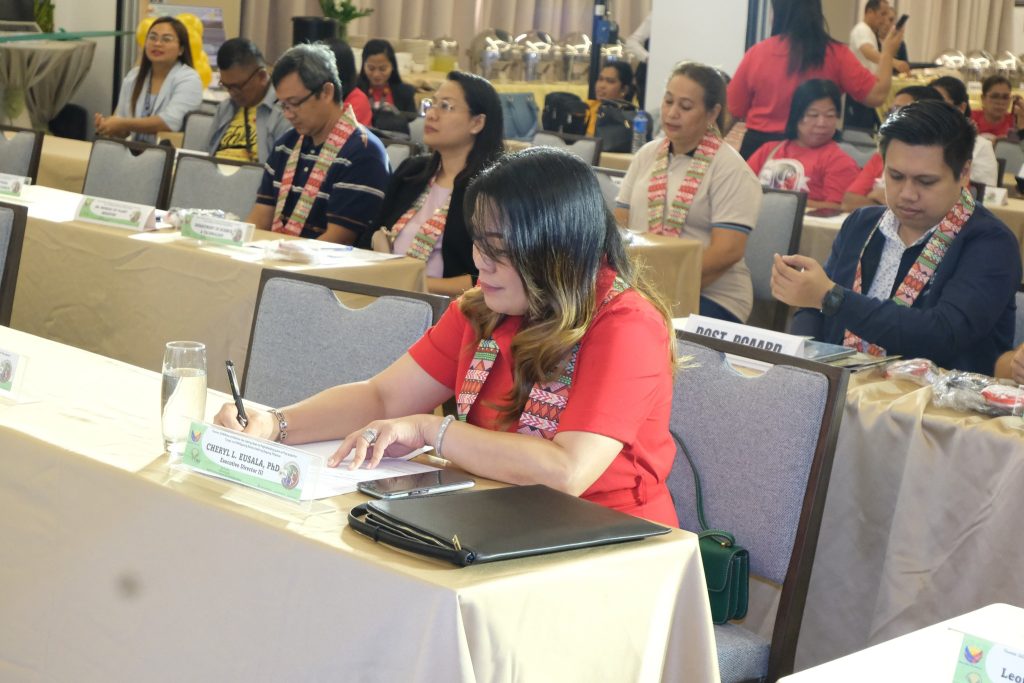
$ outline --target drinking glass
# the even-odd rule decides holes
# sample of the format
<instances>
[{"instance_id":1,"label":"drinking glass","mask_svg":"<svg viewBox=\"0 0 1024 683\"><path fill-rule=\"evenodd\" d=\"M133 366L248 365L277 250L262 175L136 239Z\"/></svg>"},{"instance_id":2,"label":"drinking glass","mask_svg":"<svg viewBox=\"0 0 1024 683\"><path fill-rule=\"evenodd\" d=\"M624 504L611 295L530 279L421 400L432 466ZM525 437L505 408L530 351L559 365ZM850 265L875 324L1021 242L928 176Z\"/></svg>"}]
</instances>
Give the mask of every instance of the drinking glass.
<instances>
[{"instance_id":1,"label":"drinking glass","mask_svg":"<svg viewBox=\"0 0 1024 683\"><path fill-rule=\"evenodd\" d=\"M171 452L182 449L192 420L204 420L207 388L206 348L203 343L191 341L173 341L167 343L163 359L161 405L162 431L165 449Z\"/></svg>"}]
</instances>

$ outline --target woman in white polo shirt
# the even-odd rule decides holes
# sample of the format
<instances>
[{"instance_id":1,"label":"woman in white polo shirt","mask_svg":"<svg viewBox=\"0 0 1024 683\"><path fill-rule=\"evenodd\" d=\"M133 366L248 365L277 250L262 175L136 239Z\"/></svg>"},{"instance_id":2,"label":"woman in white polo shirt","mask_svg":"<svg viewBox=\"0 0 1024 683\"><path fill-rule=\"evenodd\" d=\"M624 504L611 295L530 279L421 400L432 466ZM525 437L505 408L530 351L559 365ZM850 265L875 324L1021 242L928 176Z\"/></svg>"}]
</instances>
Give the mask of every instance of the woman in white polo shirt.
<instances>
[{"instance_id":1,"label":"woman in white polo shirt","mask_svg":"<svg viewBox=\"0 0 1024 683\"><path fill-rule=\"evenodd\" d=\"M676 66L667 84L661 107L661 127L666 137L650 141L637 152L622 184L616 203L615 218L633 232L647 232L697 239L703 244L700 314L734 322L744 322L751 312L753 297L750 273L743 259L747 238L756 223L763 192L757 178L736 151L722 140L720 130L725 108L726 92L724 80L716 69L696 62L683 62Z\"/></svg>"}]
</instances>

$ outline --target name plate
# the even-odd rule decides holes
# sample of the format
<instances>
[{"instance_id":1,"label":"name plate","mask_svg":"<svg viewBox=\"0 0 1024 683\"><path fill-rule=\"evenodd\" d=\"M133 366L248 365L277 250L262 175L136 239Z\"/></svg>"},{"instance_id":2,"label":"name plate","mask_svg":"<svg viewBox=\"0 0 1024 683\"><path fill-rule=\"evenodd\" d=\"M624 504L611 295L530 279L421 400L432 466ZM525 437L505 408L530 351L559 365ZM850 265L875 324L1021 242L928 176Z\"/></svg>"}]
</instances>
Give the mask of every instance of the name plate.
<instances>
[{"instance_id":1,"label":"name plate","mask_svg":"<svg viewBox=\"0 0 1024 683\"><path fill-rule=\"evenodd\" d=\"M805 341L802 337L696 315L690 315L683 329L684 331L783 354L801 357Z\"/></svg>"},{"instance_id":2,"label":"name plate","mask_svg":"<svg viewBox=\"0 0 1024 683\"><path fill-rule=\"evenodd\" d=\"M0 349L0 396L12 398L16 395L15 387L21 375L19 372L19 366L23 366L22 357L15 353Z\"/></svg>"},{"instance_id":3,"label":"name plate","mask_svg":"<svg viewBox=\"0 0 1024 683\"><path fill-rule=\"evenodd\" d=\"M85 196L82 200L76 213L76 219L97 224L140 231L155 229L155 207L95 197Z\"/></svg>"},{"instance_id":4,"label":"name plate","mask_svg":"<svg viewBox=\"0 0 1024 683\"><path fill-rule=\"evenodd\" d=\"M987 206L1004 206L1008 204L1008 188L986 186L983 203Z\"/></svg>"},{"instance_id":5,"label":"name plate","mask_svg":"<svg viewBox=\"0 0 1024 683\"><path fill-rule=\"evenodd\" d=\"M952 681L959 683L965 681L972 683L1024 683L1024 651L1020 648L1013 648L964 633L958 656L956 668Z\"/></svg>"},{"instance_id":6,"label":"name plate","mask_svg":"<svg viewBox=\"0 0 1024 683\"><path fill-rule=\"evenodd\" d=\"M31 184L31 178L10 174L0 173L0 196L13 197L20 197L24 188Z\"/></svg>"},{"instance_id":7,"label":"name plate","mask_svg":"<svg viewBox=\"0 0 1024 683\"><path fill-rule=\"evenodd\" d=\"M192 469L294 501L300 501L304 490L312 490L315 477L326 463L322 457L277 443L249 437L239 432L193 421L190 428L181 462Z\"/></svg>"},{"instance_id":8,"label":"name plate","mask_svg":"<svg viewBox=\"0 0 1024 683\"><path fill-rule=\"evenodd\" d=\"M181 225L181 234L185 237L230 245L241 246L252 240L255 228L254 224L199 214L190 214Z\"/></svg>"}]
</instances>

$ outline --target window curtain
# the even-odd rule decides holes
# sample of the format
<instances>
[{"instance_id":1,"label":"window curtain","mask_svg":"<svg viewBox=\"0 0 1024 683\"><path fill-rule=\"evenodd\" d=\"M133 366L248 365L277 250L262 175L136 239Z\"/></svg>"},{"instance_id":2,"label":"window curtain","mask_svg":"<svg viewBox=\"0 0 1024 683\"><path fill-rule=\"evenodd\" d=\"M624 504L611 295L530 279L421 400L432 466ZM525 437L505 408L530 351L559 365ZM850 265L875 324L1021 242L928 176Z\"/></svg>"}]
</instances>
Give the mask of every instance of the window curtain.
<instances>
[{"instance_id":1,"label":"window curtain","mask_svg":"<svg viewBox=\"0 0 1024 683\"><path fill-rule=\"evenodd\" d=\"M465 67L469 64L465 52L476 34L490 27L507 30L515 35L534 29L546 31L557 41L570 32L580 31L591 34L594 0L418 0L356 0L357 6L374 7L373 15L351 23L348 28L350 35L394 39L403 38L434 38L444 35L454 37L460 44L460 63ZM262 48L269 60L274 60L291 45L291 16L322 16L317 0L246 0L243 8L242 35L249 38ZM619 23L621 39L625 39L651 10L651 0L610 0L613 19Z\"/></svg>"},{"instance_id":2,"label":"window curtain","mask_svg":"<svg viewBox=\"0 0 1024 683\"><path fill-rule=\"evenodd\" d=\"M931 61L945 49L958 49L966 54L973 50L984 49L997 57L1005 51L1013 49L1013 0L907 0L899 0L895 3L897 14L910 14L905 39L911 61Z\"/></svg>"}]
</instances>

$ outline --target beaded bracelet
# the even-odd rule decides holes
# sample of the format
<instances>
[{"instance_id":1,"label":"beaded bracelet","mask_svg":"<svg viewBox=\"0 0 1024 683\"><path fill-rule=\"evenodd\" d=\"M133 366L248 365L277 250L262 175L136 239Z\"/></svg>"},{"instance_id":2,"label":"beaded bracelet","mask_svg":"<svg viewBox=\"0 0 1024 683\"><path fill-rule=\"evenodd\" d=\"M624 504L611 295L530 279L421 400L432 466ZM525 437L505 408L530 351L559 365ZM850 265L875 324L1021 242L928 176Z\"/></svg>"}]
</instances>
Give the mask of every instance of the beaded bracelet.
<instances>
[{"instance_id":1,"label":"beaded bracelet","mask_svg":"<svg viewBox=\"0 0 1024 683\"><path fill-rule=\"evenodd\" d=\"M451 423L456 420L456 415L448 415L443 420L438 431L435 441L434 446L435 455L440 458L443 458L441 448L444 436Z\"/></svg>"},{"instance_id":2,"label":"beaded bracelet","mask_svg":"<svg viewBox=\"0 0 1024 683\"><path fill-rule=\"evenodd\" d=\"M269 412L277 419L278 423L279 433L276 440L282 443L286 441L288 424L287 420L281 412L274 408L270 408Z\"/></svg>"}]
</instances>

